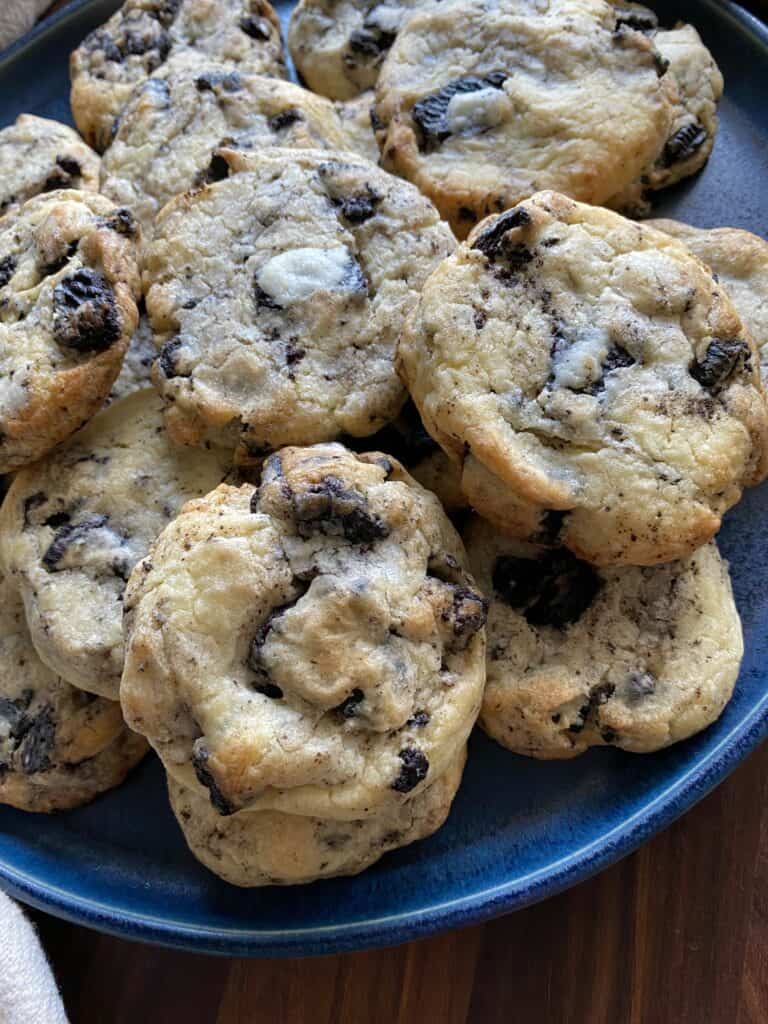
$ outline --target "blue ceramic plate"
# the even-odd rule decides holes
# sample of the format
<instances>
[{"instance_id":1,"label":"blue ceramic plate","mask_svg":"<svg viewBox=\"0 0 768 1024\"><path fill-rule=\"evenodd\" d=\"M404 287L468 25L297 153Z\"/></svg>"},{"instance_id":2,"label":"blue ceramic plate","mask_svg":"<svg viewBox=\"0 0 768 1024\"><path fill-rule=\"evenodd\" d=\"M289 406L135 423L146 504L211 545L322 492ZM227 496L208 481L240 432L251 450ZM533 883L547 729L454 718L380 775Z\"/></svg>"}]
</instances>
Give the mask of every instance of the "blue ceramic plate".
<instances>
[{"instance_id":1,"label":"blue ceramic plate","mask_svg":"<svg viewBox=\"0 0 768 1024\"><path fill-rule=\"evenodd\" d=\"M272 955L312 954L394 943L517 909L570 886L624 856L707 794L768 732L768 570L764 541L768 490L753 490L729 517L720 544L731 563L737 600L744 622L747 653L734 699L716 726L692 740L653 756L635 756L608 749L596 750L572 762L541 763L512 756L479 734L473 738L467 774L447 825L433 838L388 856L359 878L325 881L305 887L245 891L230 887L200 867L188 852L168 807L159 763L149 760L120 788L83 809L47 818L0 808L0 876L3 887L22 900L71 920L125 936L216 953ZM768 218L768 31L734 4L709 0L658 4L665 17L674 13L696 24L719 61L727 80L720 136L706 171L658 203L658 214L680 217L702 226L733 225L767 234ZM66 54L118 5L112 0L80 0L0 58L0 125L24 110L68 120Z\"/></svg>"}]
</instances>

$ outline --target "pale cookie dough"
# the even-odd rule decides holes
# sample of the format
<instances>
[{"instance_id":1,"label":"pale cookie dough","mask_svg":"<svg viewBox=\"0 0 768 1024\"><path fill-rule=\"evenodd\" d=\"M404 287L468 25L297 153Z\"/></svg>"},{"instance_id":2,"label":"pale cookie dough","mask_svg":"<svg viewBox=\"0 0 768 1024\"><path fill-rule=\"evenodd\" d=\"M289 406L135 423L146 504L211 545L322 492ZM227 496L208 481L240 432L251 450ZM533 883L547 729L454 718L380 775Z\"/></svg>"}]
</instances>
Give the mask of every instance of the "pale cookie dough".
<instances>
[{"instance_id":1,"label":"pale cookie dough","mask_svg":"<svg viewBox=\"0 0 768 1024\"><path fill-rule=\"evenodd\" d=\"M0 474L37 460L83 425L101 407L119 373L127 346L137 324L136 298L141 291L137 255L138 230L132 215L96 193L65 190L35 197L0 219Z\"/></svg>"},{"instance_id":2,"label":"pale cookie dough","mask_svg":"<svg viewBox=\"0 0 768 1024\"><path fill-rule=\"evenodd\" d=\"M332 103L289 82L236 70L219 63L183 56L173 59L134 91L122 114L116 136L103 158L103 193L118 204L128 206L141 223L145 240L151 236L154 218L163 205L178 194L228 175L228 165L219 157L213 157L214 148L224 145L257 151L274 146L289 148L345 149L349 141Z\"/></svg>"},{"instance_id":3,"label":"pale cookie dough","mask_svg":"<svg viewBox=\"0 0 768 1024\"><path fill-rule=\"evenodd\" d=\"M117 700L123 661L122 605L126 582L134 566L186 500L203 496L222 481L230 468L227 454L216 450L193 451L172 445L164 432L160 399L151 388L116 401L52 456L17 474L0 514L0 555L22 592L33 642L41 658L69 683Z\"/></svg>"},{"instance_id":4,"label":"pale cookie dough","mask_svg":"<svg viewBox=\"0 0 768 1024\"><path fill-rule=\"evenodd\" d=\"M126 661L120 697L128 724L147 737L176 781L207 796L222 816L241 810L273 810L315 817L352 820L375 816L416 796L447 770L463 747L479 708L484 682L486 604L467 573L462 543L434 497L416 484L394 460L379 453L357 456L338 444L284 449L266 462L260 488L222 486L202 500L189 503L134 570L126 594Z\"/></svg>"},{"instance_id":5,"label":"pale cookie dough","mask_svg":"<svg viewBox=\"0 0 768 1024\"><path fill-rule=\"evenodd\" d=\"M169 775L168 788L172 807L192 853L206 867L229 883L245 887L307 883L322 878L357 874L374 864L386 853L431 835L444 823L460 782L466 755L463 749L440 777L408 801L387 807L376 817L350 821L342 821L287 814L276 811L241 812L224 818L214 810L206 798L182 786Z\"/></svg>"},{"instance_id":6,"label":"pale cookie dough","mask_svg":"<svg viewBox=\"0 0 768 1024\"><path fill-rule=\"evenodd\" d=\"M225 62L235 69L284 77L285 71L279 20L268 0L127 0L107 22L90 33L70 57L71 105L75 123L85 139L99 151L106 149L113 139L122 111L136 87L142 84L170 58L181 54L200 62L212 59Z\"/></svg>"},{"instance_id":7,"label":"pale cookie dough","mask_svg":"<svg viewBox=\"0 0 768 1024\"><path fill-rule=\"evenodd\" d=\"M28 114L22 114L10 125L0 130L0 216L38 194L64 188L99 191L100 159L82 140L72 128L58 122Z\"/></svg>"},{"instance_id":8,"label":"pale cookie dough","mask_svg":"<svg viewBox=\"0 0 768 1024\"><path fill-rule=\"evenodd\" d=\"M22 601L12 581L0 573L0 802L27 811L48 812L76 807L121 783L128 772L143 756L148 748L145 740L126 729L118 704L71 687L47 668L37 657L26 626Z\"/></svg>"},{"instance_id":9,"label":"pale cookie dough","mask_svg":"<svg viewBox=\"0 0 768 1024\"><path fill-rule=\"evenodd\" d=\"M299 75L312 90L334 99L347 100L375 86L382 63L402 23L419 4L419 0L306 0L302 0L292 11L288 35L288 47Z\"/></svg>"},{"instance_id":10,"label":"pale cookie dough","mask_svg":"<svg viewBox=\"0 0 768 1024\"><path fill-rule=\"evenodd\" d=\"M393 364L397 336L427 276L456 244L433 206L415 188L350 153L275 148L258 155L219 151L237 174L168 203L156 221L154 241L146 250L144 268L148 310L160 352L153 379L166 402L166 424L173 439L184 444L217 443L232 449L239 463L254 461L283 445L370 436L396 416L406 397Z\"/></svg>"},{"instance_id":11,"label":"pale cookie dough","mask_svg":"<svg viewBox=\"0 0 768 1024\"><path fill-rule=\"evenodd\" d=\"M541 193L497 218L489 218L430 277L399 341L399 367L429 431L462 467L462 487L473 508L507 532L563 545L595 564L652 564L682 557L710 539L744 488L765 476L768 420L754 345L726 293L706 267L675 239L602 209L582 205L554 193Z\"/></svg>"},{"instance_id":12,"label":"pale cookie dough","mask_svg":"<svg viewBox=\"0 0 768 1024\"><path fill-rule=\"evenodd\" d=\"M616 10L602 0L490 0L445 0L420 7L403 25L384 64L377 83L374 113L382 166L411 180L434 201L461 239L485 215L505 209L541 189L556 189L585 202L601 204L636 180L656 158L673 127L678 93L676 83L648 35L618 22Z\"/></svg>"},{"instance_id":13,"label":"pale cookie dough","mask_svg":"<svg viewBox=\"0 0 768 1024\"><path fill-rule=\"evenodd\" d=\"M569 758L595 745L610 745L636 752L651 752L695 734L716 720L732 695L743 652L741 623L733 599L727 567L712 541L684 560L653 567L594 568L563 549L548 551L503 536L477 517L464 534L473 571L491 602L488 619L487 683L480 723L495 740L516 753L542 758Z\"/></svg>"}]
</instances>

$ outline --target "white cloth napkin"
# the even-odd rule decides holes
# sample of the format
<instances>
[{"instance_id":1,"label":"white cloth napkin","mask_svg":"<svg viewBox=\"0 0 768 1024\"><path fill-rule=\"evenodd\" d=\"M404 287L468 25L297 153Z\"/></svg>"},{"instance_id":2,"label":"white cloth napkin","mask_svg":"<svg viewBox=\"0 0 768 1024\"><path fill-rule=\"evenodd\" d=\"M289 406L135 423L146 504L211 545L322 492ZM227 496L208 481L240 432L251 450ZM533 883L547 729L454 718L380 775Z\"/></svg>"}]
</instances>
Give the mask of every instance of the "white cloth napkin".
<instances>
[{"instance_id":1,"label":"white cloth napkin","mask_svg":"<svg viewBox=\"0 0 768 1024\"><path fill-rule=\"evenodd\" d=\"M26 32L33 26L36 20L51 4L53 0L0 0L0 50L4 49Z\"/></svg>"},{"instance_id":2,"label":"white cloth napkin","mask_svg":"<svg viewBox=\"0 0 768 1024\"><path fill-rule=\"evenodd\" d=\"M16 904L0 891L0 1024L68 1024L66 1013L52 973L34 929Z\"/></svg>"}]
</instances>

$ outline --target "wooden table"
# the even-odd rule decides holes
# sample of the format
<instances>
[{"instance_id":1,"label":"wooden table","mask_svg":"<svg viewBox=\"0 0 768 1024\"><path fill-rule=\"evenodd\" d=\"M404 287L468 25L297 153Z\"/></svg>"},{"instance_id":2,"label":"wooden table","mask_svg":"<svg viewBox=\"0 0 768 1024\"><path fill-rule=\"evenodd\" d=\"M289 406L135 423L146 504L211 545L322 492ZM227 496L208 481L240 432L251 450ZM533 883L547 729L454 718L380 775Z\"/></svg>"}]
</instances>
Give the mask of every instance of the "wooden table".
<instances>
[{"instance_id":1,"label":"wooden table","mask_svg":"<svg viewBox=\"0 0 768 1024\"><path fill-rule=\"evenodd\" d=\"M684 818L623 862L563 895L503 919L393 949L308 960L261 961L209 958L164 950L107 937L40 914L34 915L54 966L73 1024L361 1024L756 1024L768 1022L768 744L737 769L730 779ZM768 15L768 0L755 0L746 6Z\"/></svg>"}]
</instances>

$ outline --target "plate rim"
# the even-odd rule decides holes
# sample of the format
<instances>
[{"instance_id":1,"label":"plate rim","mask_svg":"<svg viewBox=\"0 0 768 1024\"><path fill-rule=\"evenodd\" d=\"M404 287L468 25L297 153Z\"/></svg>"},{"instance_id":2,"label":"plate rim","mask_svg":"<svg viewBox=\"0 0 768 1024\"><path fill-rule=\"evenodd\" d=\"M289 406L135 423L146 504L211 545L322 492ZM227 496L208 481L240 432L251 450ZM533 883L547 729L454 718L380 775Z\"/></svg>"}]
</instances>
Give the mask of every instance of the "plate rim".
<instances>
[{"instance_id":1,"label":"plate rim","mask_svg":"<svg viewBox=\"0 0 768 1024\"><path fill-rule=\"evenodd\" d=\"M661 791L621 821L586 844L527 875L449 900L395 914L343 923L288 930L202 926L133 911L91 899L43 881L18 868L0 856L0 888L30 906L78 924L124 938L193 952L232 956L286 957L324 955L386 946L422 938L447 929L474 924L529 906L566 890L624 858L707 796L768 736L768 689L707 755L700 757ZM95 0L73 0L0 54L0 66L17 58L28 48L58 31L59 27L93 4ZM699 0L706 7L729 20L768 53L768 26L733 0Z\"/></svg>"}]
</instances>

